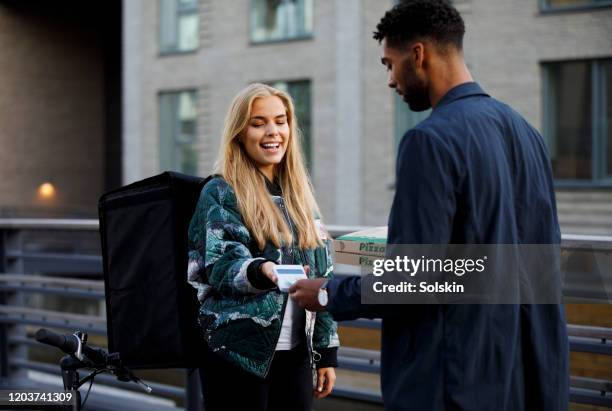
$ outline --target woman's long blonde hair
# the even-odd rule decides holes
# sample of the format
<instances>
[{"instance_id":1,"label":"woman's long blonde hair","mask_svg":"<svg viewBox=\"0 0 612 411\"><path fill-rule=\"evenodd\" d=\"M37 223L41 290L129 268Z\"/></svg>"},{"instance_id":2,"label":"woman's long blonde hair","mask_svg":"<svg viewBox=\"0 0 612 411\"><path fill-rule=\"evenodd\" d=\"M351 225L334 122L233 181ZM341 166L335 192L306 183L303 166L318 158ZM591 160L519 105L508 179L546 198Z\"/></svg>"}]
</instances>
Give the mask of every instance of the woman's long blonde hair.
<instances>
[{"instance_id":1,"label":"woman's long blonde hair","mask_svg":"<svg viewBox=\"0 0 612 411\"><path fill-rule=\"evenodd\" d=\"M321 244L313 217L320 214L305 167L300 142L301 136L298 126L292 99L287 93L264 84L254 83L242 90L233 100L226 117L219 153L215 166L215 173L220 174L231 186L235 191L240 212L246 226L260 248L264 248L266 241L270 241L278 247L283 243L290 245L293 239L292 233L278 208L273 202L268 192L264 177L247 154L239 138L246 131L254 102L257 98L276 96L281 99L285 107L290 132L284 157L275 169L289 216L296 230L299 248L313 248Z\"/></svg>"}]
</instances>

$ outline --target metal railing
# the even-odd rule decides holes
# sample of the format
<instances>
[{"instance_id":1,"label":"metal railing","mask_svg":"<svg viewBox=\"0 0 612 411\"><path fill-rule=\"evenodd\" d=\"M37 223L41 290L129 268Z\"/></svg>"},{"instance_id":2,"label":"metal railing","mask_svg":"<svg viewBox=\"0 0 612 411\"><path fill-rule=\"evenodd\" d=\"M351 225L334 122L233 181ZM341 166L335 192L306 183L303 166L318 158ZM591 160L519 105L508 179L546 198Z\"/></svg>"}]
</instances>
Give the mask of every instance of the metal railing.
<instances>
[{"instance_id":1,"label":"metal railing","mask_svg":"<svg viewBox=\"0 0 612 411\"><path fill-rule=\"evenodd\" d=\"M27 335L32 326L51 328L63 332L83 331L93 336L105 337L107 333L104 300L104 288L101 253L99 249L98 220L0 219L0 308L0 342L1 386L14 388L34 386L51 389L58 389L62 386L48 386L49 382L32 381L28 376L32 371L56 377L59 385L60 365L30 359L27 350L36 346L40 350L55 352L54 348L41 345ZM185 376L185 386L178 386L161 383L149 383L155 395L181 403L190 411L202 411L198 375L180 370ZM137 396L132 401L123 394L115 397L111 394L97 395L93 394L87 402L92 408L134 410L143 409L142 397ZM69 312L63 307L30 307L28 297L56 298L60 302L72 301L87 302L99 308L97 313L89 314ZM143 392L138 385L121 382L112 376L98 375L95 384L115 388L117 392ZM178 408L169 406L160 399L157 403L146 402L146 409L163 411ZM172 373L176 370L159 371Z\"/></svg>"},{"instance_id":2,"label":"metal railing","mask_svg":"<svg viewBox=\"0 0 612 411\"><path fill-rule=\"evenodd\" d=\"M591 354L612 355L612 328L568 324L568 337L571 351ZM576 376L570 376L570 402L612 408L612 381ZM341 347L339 351L339 367L352 371L378 374L380 370L380 352L376 350L367 350ZM612 237L579 235L562 235L562 252L579 252L583 249L589 253L600 253L608 257L612 256ZM569 284L564 287L565 302L610 303L610 297L601 290L587 290L586 295L583 289L578 290L574 288L576 284ZM382 403L381 393L367 390L355 390L350 387L338 387L335 391L336 395L367 401ZM358 319L360 320L341 322L342 326L363 329L380 329L381 320ZM330 235L335 238L344 234L368 228L357 226L328 226Z\"/></svg>"},{"instance_id":3,"label":"metal railing","mask_svg":"<svg viewBox=\"0 0 612 411\"><path fill-rule=\"evenodd\" d=\"M568 334L571 351L595 354L612 355L612 329L599 327L568 325ZM612 408L612 381L584 377L570 376L570 401L572 402ZM374 350L347 348L341 347L339 351L339 368L360 372L379 374L380 370L380 351ZM335 391L336 395L368 401L382 403L382 398L379 392L373 392L365 390L355 390L348 387L338 387ZM357 328L379 329L381 324L380 320L369 320L362 319L354 321L345 322L341 325Z\"/></svg>"},{"instance_id":4,"label":"metal railing","mask_svg":"<svg viewBox=\"0 0 612 411\"><path fill-rule=\"evenodd\" d=\"M106 320L104 311L104 285L102 279L102 261L99 250L97 220L0 219L0 383L6 385L8 381L27 382L27 370L59 375L59 366L29 359L27 353L28 347L41 346L26 336L27 326L39 326L71 331L77 329L95 335L106 336ZM612 355L612 329L588 326L568 325L571 351L595 354ZM571 380L571 402L612 407L612 382L575 376ZM202 410L197 374L185 372L185 386L152 383L155 393L183 404L186 410ZM339 365L341 369L376 374L380 372L380 351L341 347L339 353ZM29 307L26 297L33 295L65 299L82 299L100 303L101 312L94 314L72 313L54 309ZM589 249L609 255L612 251L612 237L569 236L565 235L562 246L564 250ZM382 403L380 391L339 385L334 391L335 396L360 401ZM120 383L113 378L101 376L95 382L127 391L140 390L135 384ZM345 327L380 329L380 320L359 320L340 323ZM120 401L123 409L138 409L139 404L136 400L131 408L128 400L103 396L96 401L108 402ZM334 237L366 227L329 226L330 232ZM147 409L177 409L166 405L146 405Z\"/></svg>"}]
</instances>

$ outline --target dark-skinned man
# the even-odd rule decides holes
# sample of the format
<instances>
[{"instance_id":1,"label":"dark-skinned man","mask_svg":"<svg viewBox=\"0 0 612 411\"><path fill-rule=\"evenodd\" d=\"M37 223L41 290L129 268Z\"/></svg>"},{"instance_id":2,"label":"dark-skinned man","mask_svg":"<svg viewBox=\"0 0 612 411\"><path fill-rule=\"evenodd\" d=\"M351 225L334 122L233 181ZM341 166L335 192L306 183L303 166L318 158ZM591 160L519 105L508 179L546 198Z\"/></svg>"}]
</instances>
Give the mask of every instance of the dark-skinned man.
<instances>
[{"instance_id":1,"label":"dark-skinned man","mask_svg":"<svg viewBox=\"0 0 612 411\"><path fill-rule=\"evenodd\" d=\"M444 0L408 0L398 3L381 20L373 37L382 44L382 62L389 73L389 84L415 112L433 108L430 116L405 134L400 144L396 167L396 190L388 222L388 244L559 244L560 237L550 164L543 140L536 130L513 109L489 96L471 77L463 58L464 21L456 10ZM384 404L386 410L479 410L511 411L522 410L566 410L568 406L568 344L563 306L559 304L537 305L369 305L361 303L361 278L357 276L338 280L300 280L290 290L291 296L301 306L311 310L328 310L337 321L362 317L382 318L381 381Z\"/></svg>"}]
</instances>

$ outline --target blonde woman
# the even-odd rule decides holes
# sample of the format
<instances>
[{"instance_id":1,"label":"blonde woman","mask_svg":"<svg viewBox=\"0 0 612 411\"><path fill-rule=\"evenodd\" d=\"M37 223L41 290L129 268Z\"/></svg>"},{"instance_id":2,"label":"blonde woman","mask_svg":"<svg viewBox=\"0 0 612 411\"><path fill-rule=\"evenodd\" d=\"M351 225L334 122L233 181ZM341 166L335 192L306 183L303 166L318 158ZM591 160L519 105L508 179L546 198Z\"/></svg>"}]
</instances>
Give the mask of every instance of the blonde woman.
<instances>
[{"instance_id":1,"label":"blonde woman","mask_svg":"<svg viewBox=\"0 0 612 411\"><path fill-rule=\"evenodd\" d=\"M266 410L311 410L313 396L319 398L329 395L334 385L338 341L336 324L328 313L315 314L299 308L277 286L277 279L272 269L275 264L298 264L306 266L309 277L332 277L332 267L329 238L319 220L319 212L305 168L300 146L300 138L292 98L284 92L263 84L252 84L241 91L234 99L227 115L214 178L204 186L189 229L189 280L197 289L201 303L200 322L208 346L206 360L200 372L207 411L234 409Z\"/></svg>"}]
</instances>

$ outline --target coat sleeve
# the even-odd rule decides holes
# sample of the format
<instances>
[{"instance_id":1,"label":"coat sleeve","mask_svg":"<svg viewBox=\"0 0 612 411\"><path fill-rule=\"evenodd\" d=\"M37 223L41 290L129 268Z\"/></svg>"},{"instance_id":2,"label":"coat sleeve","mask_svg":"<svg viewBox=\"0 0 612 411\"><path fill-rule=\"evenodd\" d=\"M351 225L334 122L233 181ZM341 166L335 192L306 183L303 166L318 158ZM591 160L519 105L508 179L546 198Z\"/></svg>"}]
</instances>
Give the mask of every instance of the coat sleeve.
<instances>
[{"instance_id":1,"label":"coat sleeve","mask_svg":"<svg viewBox=\"0 0 612 411\"><path fill-rule=\"evenodd\" d=\"M238 209L235 195L228 183L219 178L212 180L204 186L190 226L190 278L199 281L204 281L221 294L229 296L235 296L263 292L267 290L254 287L249 279L248 269L251 264L262 259L253 257L249 248L251 241L250 233L244 224Z\"/></svg>"},{"instance_id":2,"label":"coat sleeve","mask_svg":"<svg viewBox=\"0 0 612 411\"><path fill-rule=\"evenodd\" d=\"M389 218L388 244L450 244L454 218L456 211L456 194L460 172L452 148L439 137L413 129L404 136L400 144L397 160L396 181L396 189Z\"/></svg>"},{"instance_id":3,"label":"coat sleeve","mask_svg":"<svg viewBox=\"0 0 612 411\"><path fill-rule=\"evenodd\" d=\"M393 305L361 304L361 276L350 276L342 279L335 279L328 284L329 304L326 312L331 314L336 321L345 321L354 320L360 318L371 318L369 319L379 318L397 313L397 308Z\"/></svg>"},{"instance_id":4,"label":"coat sleeve","mask_svg":"<svg viewBox=\"0 0 612 411\"><path fill-rule=\"evenodd\" d=\"M459 173L450 149L440 138L412 128L403 138L398 151L396 175L396 189L391 209L388 225L388 244L446 244L450 242L454 215L456 210L455 189ZM328 290L331 302L327 308L336 320L350 320L362 317L367 318L380 318L397 314L398 310L392 305L361 304L362 276L353 276L330 282Z\"/></svg>"},{"instance_id":5,"label":"coat sleeve","mask_svg":"<svg viewBox=\"0 0 612 411\"><path fill-rule=\"evenodd\" d=\"M337 332L337 324L333 319L330 313L326 312L319 312L316 316L313 339L314 348L321 356L317 364L317 368L332 367L337 367L337 353L339 345L339 340ZM319 277L323 277L331 280L333 277L333 262L332 258L333 252L333 243L323 228L321 235L325 246L320 248L315 251L315 274Z\"/></svg>"}]
</instances>

